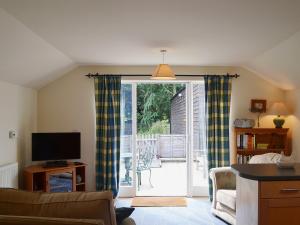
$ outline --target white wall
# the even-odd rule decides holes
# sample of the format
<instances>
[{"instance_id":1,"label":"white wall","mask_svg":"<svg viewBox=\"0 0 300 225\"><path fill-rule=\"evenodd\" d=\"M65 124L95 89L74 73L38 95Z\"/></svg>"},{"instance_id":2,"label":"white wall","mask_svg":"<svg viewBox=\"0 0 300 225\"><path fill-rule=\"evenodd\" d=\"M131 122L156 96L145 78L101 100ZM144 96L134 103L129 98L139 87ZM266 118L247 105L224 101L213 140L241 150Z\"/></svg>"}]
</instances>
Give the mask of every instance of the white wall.
<instances>
[{"instance_id":1,"label":"white wall","mask_svg":"<svg viewBox=\"0 0 300 225\"><path fill-rule=\"evenodd\" d=\"M25 165L29 164L31 160L31 133L36 130L36 126L37 100L37 91L8 83L0 81L0 156L0 165L8 164L9 163L18 161L21 169ZM9 139L9 133L10 129L16 131L16 139Z\"/></svg>"},{"instance_id":2,"label":"white wall","mask_svg":"<svg viewBox=\"0 0 300 225\"><path fill-rule=\"evenodd\" d=\"M233 124L234 119L239 118L248 118L255 119L257 128L257 118L258 114L249 112L251 99L267 99L267 109L273 102L280 101L285 101L285 92L267 81L247 70L239 67L235 71L236 73L241 75L239 78L233 81L232 92L231 118L230 124ZM273 116L267 116L267 113L261 115L260 120L260 127L270 128L274 128L273 120ZM231 146L233 146L235 141L233 137L233 128L231 125ZM233 159L233 154L231 154L231 162Z\"/></svg>"},{"instance_id":3,"label":"white wall","mask_svg":"<svg viewBox=\"0 0 300 225\"><path fill-rule=\"evenodd\" d=\"M299 136L300 130L300 89L296 89L292 90L286 91L286 99L287 105L289 110L292 115L288 116L286 120L287 127L288 127L292 128L291 133L292 142L293 154L294 158L299 162L300 162L300 140Z\"/></svg>"},{"instance_id":4,"label":"white wall","mask_svg":"<svg viewBox=\"0 0 300 225\"><path fill-rule=\"evenodd\" d=\"M95 184L94 180L95 176L94 170L95 166L95 118L94 91L93 80L85 77L84 74L96 72L110 74L114 73L123 74L150 74L155 67L146 66L82 66L66 74L66 75L43 88L38 91L38 131L43 132L66 131L80 131L82 135L82 161L88 163L88 190L94 190ZM256 115L249 113L250 99L255 98L267 99L268 102L284 100L284 92L256 75L242 68L230 67L190 67L176 66L172 67L177 74L215 74L238 73L242 77L233 80L232 101L231 115L233 119L238 118L256 118ZM272 127L271 118L262 118L261 125L264 126Z\"/></svg>"}]
</instances>

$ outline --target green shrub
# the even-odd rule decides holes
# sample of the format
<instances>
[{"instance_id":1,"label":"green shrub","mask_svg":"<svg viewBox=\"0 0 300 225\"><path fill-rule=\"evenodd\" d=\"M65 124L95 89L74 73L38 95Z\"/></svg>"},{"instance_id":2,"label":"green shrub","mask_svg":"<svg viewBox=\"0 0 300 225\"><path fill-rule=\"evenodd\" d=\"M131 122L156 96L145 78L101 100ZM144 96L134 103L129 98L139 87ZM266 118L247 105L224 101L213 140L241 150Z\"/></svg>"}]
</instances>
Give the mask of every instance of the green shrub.
<instances>
[{"instance_id":1,"label":"green shrub","mask_svg":"<svg viewBox=\"0 0 300 225\"><path fill-rule=\"evenodd\" d=\"M160 121L157 121L152 124L152 126L146 131L142 133L144 134L170 134L170 125L168 120L164 120Z\"/></svg>"}]
</instances>

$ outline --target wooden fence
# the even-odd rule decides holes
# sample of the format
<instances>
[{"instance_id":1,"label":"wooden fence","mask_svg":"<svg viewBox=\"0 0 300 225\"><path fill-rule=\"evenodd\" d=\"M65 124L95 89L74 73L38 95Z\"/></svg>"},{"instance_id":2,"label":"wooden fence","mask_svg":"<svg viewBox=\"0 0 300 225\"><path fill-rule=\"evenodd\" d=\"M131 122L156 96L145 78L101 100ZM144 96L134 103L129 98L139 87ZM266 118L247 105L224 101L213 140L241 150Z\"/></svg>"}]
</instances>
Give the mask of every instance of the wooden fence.
<instances>
[{"instance_id":1,"label":"wooden fence","mask_svg":"<svg viewBox=\"0 0 300 225\"><path fill-rule=\"evenodd\" d=\"M170 134L166 135L156 134L154 135L138 135L137 138L137 148L141 148L145 146L147 146L147 148L153 148L154 150L154 154L155 154L157 158L185 158L186 156L186 135L172 135ZM121 145L122 151L123 153L127 153L132 151L132 136L130 135L123 135L121 138Z\"/></svg>"}]
</instances>

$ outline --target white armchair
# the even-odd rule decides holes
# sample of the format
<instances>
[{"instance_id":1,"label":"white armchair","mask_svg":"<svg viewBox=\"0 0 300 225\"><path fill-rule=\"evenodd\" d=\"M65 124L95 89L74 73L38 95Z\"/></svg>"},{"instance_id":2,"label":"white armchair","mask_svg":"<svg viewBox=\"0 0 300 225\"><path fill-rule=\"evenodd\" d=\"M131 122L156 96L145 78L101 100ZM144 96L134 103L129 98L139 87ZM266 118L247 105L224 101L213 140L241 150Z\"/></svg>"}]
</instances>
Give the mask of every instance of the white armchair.
<instances>
[{"instance_id":1,"label":"white armchair","mask_svg":"<svg viewBox=\"0 0 300 225\"><path fill-rule=\"evenodd\" d=\"M227 222L231 224L235 224L236 213L236 177L234 173L230 167L222 167L218 168L214 168L210 170L210 177L212 181L213 191L211 211L213 214L221 218Z\"/></svg>"},{"instance_id":2,"label":"white armchair","mask_svg":"<svg viewBox=\"0 0 300 225\"><path fill-rule=\"evenodd\" d=\"M231 168L232 167L222 167L218 168L214 168L210 170L210 177L212 181L213 191L213 197L211 209L211 212L215 215L221 218L227 222L234 225L236 224L236 178L235 174ZM253 156L248 163L256 164L254 163L275 163L279 161L282 155L275 153L268 153L266 154Z\"/></svg>"}]
</instances>

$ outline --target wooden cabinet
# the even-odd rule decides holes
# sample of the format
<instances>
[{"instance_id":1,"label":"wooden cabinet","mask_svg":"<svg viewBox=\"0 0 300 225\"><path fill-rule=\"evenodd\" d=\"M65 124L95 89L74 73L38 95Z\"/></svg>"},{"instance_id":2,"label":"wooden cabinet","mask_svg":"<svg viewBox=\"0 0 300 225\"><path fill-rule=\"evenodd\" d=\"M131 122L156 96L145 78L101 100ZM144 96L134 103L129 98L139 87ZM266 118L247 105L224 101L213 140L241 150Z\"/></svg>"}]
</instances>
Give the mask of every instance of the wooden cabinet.
<instances>
[{"instance_id":1,"label":"wooden cabinet","mask_svg":"<svg viewBox=\"0 0 300 225\"><path fill-rule=\"evenodd\" d=\"M288 128L235 128L234 131L235 144L234 147L234 163L247 163L251 156L256 155L263 154L271 152L279 153L284 152L285 155L289 155L291 154L288 143Z\"/></svg>"},{"instance_id":2,"label":"wooden cabinet","mask_svg":"<svg viewBox=\"0 0 300 225\"><path fill-rule=\"evenodd\" d=\"M300 198L300 181L263 181L265 182L260 182L260 197L263 198Z\"/></svg>"},{"instance_id":3,"label":"wooden cabinet","mask_svg":"<svg viewBox=\"0 0 300 225\"><path fill-rule=\"evenodd\" d=\"M259 181L247 179L238 176L237 179L236 220L236 225L242 225L300 225L300 181Z\"/></svg>"},{"instance_id":4,"label":"wooden cabinet","mask_svg":"<svg viewBox=\"0 0 300 225\"><path fill-rule=\"evenodd\" d=\"M296 198L294 199L262 199L261 202L261 206L260 223L262 225L299 225L300 221L300 198Z\"/></svg>"},{"instance_id":5,"label":"wooden cabinet","mask_svg":"<svg viewBox=\"0 0 300 225\"><path fill-rule=\"evenodd\" d=\"M259 224L264 225L281 225L285 224L294 225L299 225L300 221L300 181L266 181L262 182L259 182L260 188L259 211Z\"/></svg>"},{"instance_id":6,"label":"wooden cabinet","mask_svg":"<svg viewBox=\"0 0 300 225\"><path fill-rule=\"evenodd\" d=\"M70 175L72 191L86 191L86 176L85 172L87 164L78 164L70 163L65 167L57 167L45 168L41 165L36 165L30 166L25 168L24 173L25 189L29 191L40 191L49 192L51 191L50 182L50 177L54 175L62 174L66 174Z\"/></svg>"},{"instance_id":7,"label":"wooden cabinet","mask_svg":"<svg viewBox=\"0 0 300 225\"><path fill-rule=\"evenodd\" d=\"M246 164L240 165L236 164L231 166L237 175L236 180L236 225L300 225L300 163L295 163L293 169L280 169L274 164Z\"/></svg>"}]
</instances>

